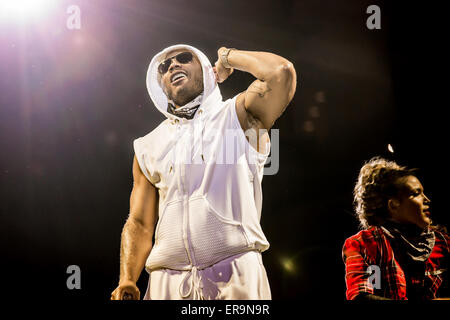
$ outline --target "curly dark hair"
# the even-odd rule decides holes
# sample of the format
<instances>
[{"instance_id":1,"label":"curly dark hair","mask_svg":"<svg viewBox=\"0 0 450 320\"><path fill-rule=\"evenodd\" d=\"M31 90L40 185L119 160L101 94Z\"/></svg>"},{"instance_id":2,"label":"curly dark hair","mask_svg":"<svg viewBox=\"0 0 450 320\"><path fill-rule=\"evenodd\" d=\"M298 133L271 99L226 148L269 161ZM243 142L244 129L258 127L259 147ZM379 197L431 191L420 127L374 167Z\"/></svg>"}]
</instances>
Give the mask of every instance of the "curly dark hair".
<instances>
[{"instance_id":1,"label":"curly dark hair","mask_svg":"<svg viewBox=\"0 0 450 320\"><path fill-rule=\"evenodd\" d=\"M354 188L354 204L357 217L359 219L361 228L366 229L370 227L383 224L388 217L388 200L393 197L397 196L400 190L399 178L414 175L417 169L411 169L398 165L395 161L390 161L380 157L374 157L364 164L361 169Z\"/></svg>"}]
</instances>

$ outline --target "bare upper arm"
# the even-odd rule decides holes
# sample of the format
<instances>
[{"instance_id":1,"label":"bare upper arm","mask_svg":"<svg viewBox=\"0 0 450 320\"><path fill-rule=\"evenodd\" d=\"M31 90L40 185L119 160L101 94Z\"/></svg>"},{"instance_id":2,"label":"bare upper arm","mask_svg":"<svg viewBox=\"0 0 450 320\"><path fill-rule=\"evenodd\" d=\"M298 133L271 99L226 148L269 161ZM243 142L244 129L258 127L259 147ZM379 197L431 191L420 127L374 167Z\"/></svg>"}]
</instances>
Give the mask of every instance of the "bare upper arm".
<instances>
[{"instance_id":1,"label":"bare upper arm","mask_svg":"<svg viewBox=\"0 0 450 320\"><path fill-rule=\"evenodd\" d=\"M135 155L133 161L133 186L130 198L130 212L129 219L132 219L141 225L153 235L154 227L157 221L158 217L159 196L157 188L148 180L142 172Z\"/></svg>"},{"instance_id":2,"label":"bare upper arm","mask_svg":"<svg viewBox=\"0 0 450 320\"><path fill-rule=\"evenodd\" d=\"M243 100L245 109L261 122L263 127L268 130L272 127L274 123L281 115L294 96L296 88L296 73L292 63L286 60L286 62L280 65L270 78L266 79L258 79L253 82L243 94Z\"/></svg>"}]
</instances>

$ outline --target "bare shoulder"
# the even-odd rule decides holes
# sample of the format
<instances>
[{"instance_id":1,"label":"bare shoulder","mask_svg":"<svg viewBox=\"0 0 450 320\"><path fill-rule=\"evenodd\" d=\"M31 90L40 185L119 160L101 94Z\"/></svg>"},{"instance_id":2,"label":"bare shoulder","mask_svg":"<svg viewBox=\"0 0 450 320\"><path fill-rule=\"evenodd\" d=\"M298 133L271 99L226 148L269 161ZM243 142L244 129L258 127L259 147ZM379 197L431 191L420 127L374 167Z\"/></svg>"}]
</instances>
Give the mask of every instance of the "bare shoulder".
<instances>
[{"instance_id":1,"label":"bare shoulder","mask_svg":"<svg viewBox=\"0 0 450 320\"><path fill-rule=\"evenodd\" d=\"M132 168L134 184L135 186L139 186L151 188L153 187L154 188L153 184L149 181L142 171L135 154L133 161L133 165Z\"/></svg>"}]
</instances>

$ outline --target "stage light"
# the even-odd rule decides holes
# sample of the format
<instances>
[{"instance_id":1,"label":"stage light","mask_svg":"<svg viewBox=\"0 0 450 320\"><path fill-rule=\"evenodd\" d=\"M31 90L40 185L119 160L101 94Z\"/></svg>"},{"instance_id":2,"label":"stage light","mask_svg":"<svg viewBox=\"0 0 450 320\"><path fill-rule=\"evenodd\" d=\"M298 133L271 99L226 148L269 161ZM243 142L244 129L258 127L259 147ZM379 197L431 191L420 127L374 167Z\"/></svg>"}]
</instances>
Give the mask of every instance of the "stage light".
<instances>
[{"instance_id":1,"label":"stage light","mask_svg":"<svg viewBox=\"0 0 450 320\"><path fill-rule=\"evenodd\" d=\"M56 0L0 0L0 18L3 20L23 20L41 16L53 5L56 3Z\"/></svg>"},{"instance_id":2,"label":"stage light","mask_svg":"<svg viewBox=\"0 0 450 320\"><path fill-rule=\"evenodd\" d=\"M394 153L394 150L391 144L388 144L387 148L389 152Z\"/></svg>"},{"instance_id":3,"label":"stage light","mask_svg":"<svg viewBox=\"0 0 450 320\"><path fill-rule=\"evenodd\" d=\"M295 265L293 261L291 259L287 258L283 258L282 260L281 258L281 264L284 270L288 272L289 273L293 273L295 270Z\"/></svg>"}]
</instances>

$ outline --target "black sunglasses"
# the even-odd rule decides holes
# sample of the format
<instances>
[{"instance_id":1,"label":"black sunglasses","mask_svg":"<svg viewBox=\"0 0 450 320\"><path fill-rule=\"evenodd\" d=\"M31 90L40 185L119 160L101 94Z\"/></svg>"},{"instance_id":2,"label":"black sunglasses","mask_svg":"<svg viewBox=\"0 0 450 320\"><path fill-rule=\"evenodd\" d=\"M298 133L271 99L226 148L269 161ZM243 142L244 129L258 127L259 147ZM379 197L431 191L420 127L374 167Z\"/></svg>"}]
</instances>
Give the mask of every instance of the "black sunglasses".
<instances>
[{"instance_id":1,"label":"black sunglasses","mask_svg":"<svg viewBox=\"0 0 450 320\"><path fill-rule=\"evenodd\" d=\"M172 59L174 59L180 63L185 64L190 63L193 59L193 54L190 52L183 52L165 60L159 64L158 68L158 72L162 75L166 73L171 65Z\"/></svg>"}]
</instances>

